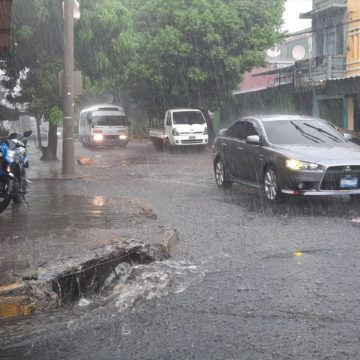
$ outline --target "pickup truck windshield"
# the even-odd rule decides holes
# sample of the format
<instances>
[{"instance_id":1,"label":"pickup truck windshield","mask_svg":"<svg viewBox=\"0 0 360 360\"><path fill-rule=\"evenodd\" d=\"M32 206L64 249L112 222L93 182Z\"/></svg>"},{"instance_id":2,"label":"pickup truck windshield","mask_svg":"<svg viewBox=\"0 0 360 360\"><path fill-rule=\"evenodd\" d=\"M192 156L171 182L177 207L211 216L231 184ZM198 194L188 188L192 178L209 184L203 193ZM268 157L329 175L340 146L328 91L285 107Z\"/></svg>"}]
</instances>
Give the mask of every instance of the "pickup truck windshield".
<instances>
[{"instance_id":1,"label":"pickup truck windshield","mask_svg":"<svg viewBox=\"0 0 360 360\"><path fill-rule=\"evenodd\" d=\"M126 126L127 124L126 116L105 115L104 115L102 116L96 116L92 117L92 124L95 126Z\"/></svg>"},{"instance_id":2,"label":"pickup truck windshield","mask_svg":"<svg viewBox=\"0 0 360 360\"><path fill-rule=\"evenodd\" d=\"M187 124L191 125L196 124L204 124L205 120L201 112L199 111L190 111L186 112L181 111L183 112L174 112L173 115L173 123L176 124Z\"/></svg>"}]
</instances>

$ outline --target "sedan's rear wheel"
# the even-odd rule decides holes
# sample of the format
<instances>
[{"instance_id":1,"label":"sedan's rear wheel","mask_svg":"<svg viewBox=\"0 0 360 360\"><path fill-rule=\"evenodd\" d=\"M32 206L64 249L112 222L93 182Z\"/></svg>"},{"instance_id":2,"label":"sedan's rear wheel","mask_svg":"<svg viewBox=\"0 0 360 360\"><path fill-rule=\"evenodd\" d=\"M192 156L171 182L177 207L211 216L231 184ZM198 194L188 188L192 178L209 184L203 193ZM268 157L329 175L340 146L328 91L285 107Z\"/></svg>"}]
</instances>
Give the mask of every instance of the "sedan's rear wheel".
<instances>
[{"instance_id":1,"label":"sedan's rear wheel","mask_svg":"<svg viewBox=\"0 0 360 360\"><path fill-rule=\"evenodd\" d=\"M265 171L263 179L263 187L265 195L267 200L272 203L279 202L282 198L281 188L280 188L277 174L275 169L271 167L270 167Z\"/></svg>"},{"instance_id":2,"label":"sedan's rear wheel","mask_svg":"<svg viewBox=\"0 0 360 360\"><path fill-rule=\"evenodd\" d=\"M215 177L216 183L218 187L227 188L231 187L232 183L227 177L223 161L219 158L215 161L214 172L215 170Z\"/></svg>"}]
</instances>

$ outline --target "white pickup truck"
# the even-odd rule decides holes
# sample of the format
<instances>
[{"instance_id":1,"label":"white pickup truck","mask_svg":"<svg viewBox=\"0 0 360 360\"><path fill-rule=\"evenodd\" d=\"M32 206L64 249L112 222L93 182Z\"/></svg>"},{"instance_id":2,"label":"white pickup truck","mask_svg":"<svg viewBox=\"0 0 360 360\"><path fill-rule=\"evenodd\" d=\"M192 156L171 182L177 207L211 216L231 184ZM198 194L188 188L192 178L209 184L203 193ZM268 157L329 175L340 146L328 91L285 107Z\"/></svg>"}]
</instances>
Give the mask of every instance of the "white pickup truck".
<instances>
[{"instance_id":1,"label":"white pickup truck","mask_svg":"<svg viewBox=\"0 0 360 360\"><path fill-rule=\"evenodd\" d=\"M167 110L164 120L164 127L161 129L150 129L149 134L152 141L157 151L165 149L169 150L174 147L181 146L200 146L205 147L208 143L208 133L207 124L204 116L200 110L194 109L188 109L183 108L179 109L171 109Z\"/></svg>"}]
</instances>

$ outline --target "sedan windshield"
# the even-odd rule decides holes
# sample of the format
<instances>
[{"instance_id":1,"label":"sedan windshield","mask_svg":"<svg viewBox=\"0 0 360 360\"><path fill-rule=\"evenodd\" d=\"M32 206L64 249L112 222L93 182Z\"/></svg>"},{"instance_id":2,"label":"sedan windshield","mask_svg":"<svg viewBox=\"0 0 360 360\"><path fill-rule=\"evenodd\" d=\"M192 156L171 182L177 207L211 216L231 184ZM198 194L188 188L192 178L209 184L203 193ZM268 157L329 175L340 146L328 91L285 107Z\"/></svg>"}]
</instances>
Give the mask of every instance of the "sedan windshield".
<instances>
[{"instance_id":1,"label":"sedan windshield","mask_svg":"<svg viewBox=\"0 0 360 360\"><path fill-rule=\"evenodd\" d=\"M324 122L319 120L311 120L311 121L304 119L305 120L285 121L264 121L264 125L267 137L270 143L275 144L298 144L302 145L309 144L328 144L343 143L346 141L339 132Z\"/></svg>"},{"instance_id":2,"label":"sedan windshield","mask_svg":"<svg viewBox=\"0 0 360 360\"><path fill-rule=\"evenodd\" d=\"M191 125L196 124L204 124L205 122L204 118L201 112L197 111L182 111L180 112L174 112L173 115L173 120L174 124L187 124Z\"/></svg>"},{"instance_id":3,"label":"sedan windshield","mask_svg":"<svg viewBox=\"0 0 360 360\"><path fill-rule=\"evenodd\" d=\"M125 126L127 125L126 116L105 115L104 115L102 116L93 116L92 119L92 124L95 126Z\"/></svg>"}]
</instances>

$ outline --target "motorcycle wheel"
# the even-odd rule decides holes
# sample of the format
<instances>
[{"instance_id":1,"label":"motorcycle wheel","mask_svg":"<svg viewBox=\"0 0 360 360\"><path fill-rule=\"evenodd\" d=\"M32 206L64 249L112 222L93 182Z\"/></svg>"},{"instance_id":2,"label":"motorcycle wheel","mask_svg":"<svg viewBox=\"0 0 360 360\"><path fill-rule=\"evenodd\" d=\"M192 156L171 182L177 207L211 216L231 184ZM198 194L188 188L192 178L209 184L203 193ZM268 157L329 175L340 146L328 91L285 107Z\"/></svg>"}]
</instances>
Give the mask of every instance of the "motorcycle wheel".
<instances>
[{"instance_id":1,"label":"motorcycle wheel","mask_svg":"<svg viewBox=\"0 0 360 360\"><path fill-rule=\"evenodd\" d=\"M12 180L9 180L9 182L0 184L0 213L1 213L6 209L9 204L11 200Z\"/></svg>"},{"instance_id":2,"label":"motorcycle wheel","mask_svg":"<svg viewBox=\"0 0 360 360\"><path fill-rule=\"evenodd\" d=\"M18 179L14 178L13 180L12 193L12 199L15 204L21 203L22 199L22 198L20 194L20 188L21 184L19 183Z\"/></svg>"}]
</instances>

